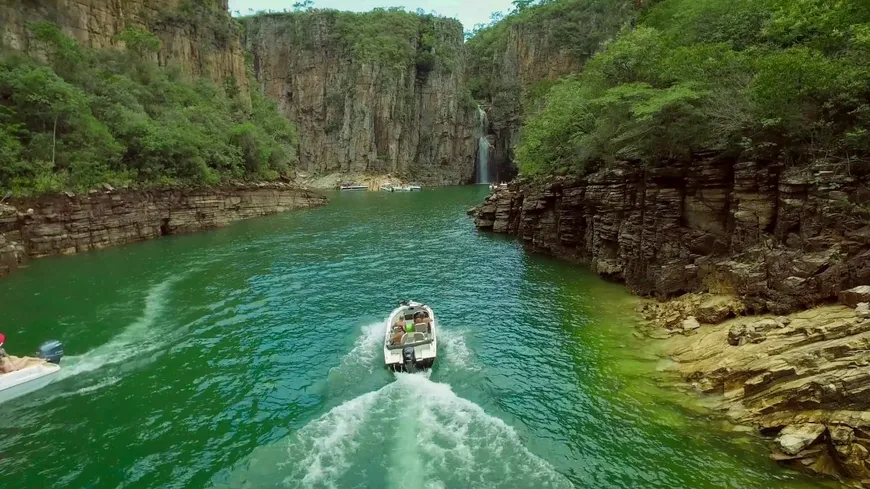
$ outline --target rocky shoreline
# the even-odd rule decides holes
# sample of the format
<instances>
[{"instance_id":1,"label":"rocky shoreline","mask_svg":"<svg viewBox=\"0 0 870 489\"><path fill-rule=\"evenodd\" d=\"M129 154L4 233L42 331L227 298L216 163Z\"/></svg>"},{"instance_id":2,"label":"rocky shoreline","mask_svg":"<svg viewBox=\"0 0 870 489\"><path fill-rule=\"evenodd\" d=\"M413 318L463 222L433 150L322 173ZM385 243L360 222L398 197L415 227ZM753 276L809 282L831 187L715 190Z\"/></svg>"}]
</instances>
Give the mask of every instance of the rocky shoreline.
<instances>
[{"instance_id":1,"label":"rocky shoreline","mask_svg":"<svg viewBox=\"0 0 870 489\"><path fill-rule=\"evenodd\" d=\"M84 195L66 194L27 199L14 199L0 205L0 277L9 273L25 263L29 259L47 256L72 254L170 235L217 228L239 220L292 210L316 207L327 204L326 197L316 192L283 183L248 183L213 189L117 190L107 186Z\"/></svg>"},{"instance_id":2,"label":"rocky shoreline","mask_svg":"<svg viewBox=\"0 0 870 489\"><path fill-rule=\"evenodd\" d=\"M577 178L558 177L544 184L516 183L491 195L482 205L470 211L478 228L517 236L534 249L586 264L599 275L625 283L633 293L665 299L698 290L741 296L749 312L787 313L835 300L839 291L870 283L870 176L846 165L822 162L800 167L767 166L751 162L729 162L710 159L689 165L649 168L624 163Z\"/></svg>"},{"instance_id":3,"label":"rocky shoreline","mask_svg":"<svg viewBox=\"0 0 870 489\"><path fill-rule=\"evenodd\" d=\"M771 439L772 459L801 471L837 478L858 487L870 487L870 323L870 287L860 287L841 293L842 304L822 306L788 315L739 316L745 308L738 298L705 294L690 294L668 302L649 301L641 305L638 310L645 319L644 332L660 341L654 346L671 361L665 370L673 372L699 392L714 396L713 408L739 424L752 426Z\"/></svg>"},{"instance_id":4,"label":"rocky shoreline","mask_svg":"<svg viewBox=\"0 0 870 489\"><path fill-rule=\"evenodd\" d=\"M657 298L640 306L646 333L669 360L669 368L698 391L715 396L716 408L739 423L753 426L771 439L772 459L805 472L837 478L857 487L870 487L870 286L870 186L867 174L845 166L821 162L802 167L767 166L754 163L708 160L681 167L642 168L625 164L593 172L581 178L556 177L545 183L516 182L490 195L483 204L469 211L479 229L515 235L532 249L586 264L601 276L622 282L635 294Z\"/></svg>"}]
</instances>

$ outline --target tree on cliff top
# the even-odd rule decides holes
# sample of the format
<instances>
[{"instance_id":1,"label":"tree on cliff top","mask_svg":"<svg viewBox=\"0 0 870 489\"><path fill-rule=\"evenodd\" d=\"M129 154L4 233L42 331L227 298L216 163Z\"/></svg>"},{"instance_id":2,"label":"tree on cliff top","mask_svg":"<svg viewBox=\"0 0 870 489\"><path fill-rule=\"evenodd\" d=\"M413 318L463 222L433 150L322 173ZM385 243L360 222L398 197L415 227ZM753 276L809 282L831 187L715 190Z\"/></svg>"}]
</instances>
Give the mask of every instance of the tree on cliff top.
<instances>
[{"instance_id":1,"label":"tree on cliff top","mask_svg":"<svg viewBox=\"0 0 870 489\"><path fill-rule=\"evenodd\" d=\"M870 15L864 0L732 0L662 0L647 10L637 28L625 30L588 63L582 75L562 81L547 94L545 109L527 121L516 157L523 173L530 175L583 172L584 167L621 160L652 164L663 160L689 161L699 153L712 153L779 162L798 162L818 157L867 162L870 154Z\"/></svg>"},{"instance_id":2,"label":"tree on cliff top","mask_svg":"<svg viewBox=\"0 0 870 489\"><path fill-rule=\"evenodd\" d=\"M44 44L48 65L18 53L0 55L0 189L10 189L19 194L54 192L65 189L83 190L107 181L115 185L212 184L234 178L273 179L287 174L295 161L296 131L277 111L276 106L258 93L252 94L252 108L246 108L227 95L224 90L203 79L188 80L176 69L160 67L147 56L159 49L159 41L153 34L128 27L119 36L129 49L98 51L83 49L52 24L42 23L29 26L38 41Z\"/></svg>"},{"instance_id":3,"label":"tree on cliff top","mask_svg":"<svg viewBox=\"0 0 870 489\"><path fill-rule=\"evenodd\" d=\"M313 9L291 12L263 12L239 19L245 29L249 42L258 43L268 35L269 39L281 39L282 44L290 46L302 46L308 49L321 48L325 44L338 56L345 56L350 63L367 63L376 64L386 72L390 82L394 81L394 77L406 73L409 68L415 68L419 81L425 82L429 73L436 69L454 70L459 54L457 49L461 38L461 24L456 20L422 12L408 12L402 7L384 8L376 8L369 12L348 12L329 9ZM455 43L450 34L456 33Z\"/></svg>"}]
</instances>

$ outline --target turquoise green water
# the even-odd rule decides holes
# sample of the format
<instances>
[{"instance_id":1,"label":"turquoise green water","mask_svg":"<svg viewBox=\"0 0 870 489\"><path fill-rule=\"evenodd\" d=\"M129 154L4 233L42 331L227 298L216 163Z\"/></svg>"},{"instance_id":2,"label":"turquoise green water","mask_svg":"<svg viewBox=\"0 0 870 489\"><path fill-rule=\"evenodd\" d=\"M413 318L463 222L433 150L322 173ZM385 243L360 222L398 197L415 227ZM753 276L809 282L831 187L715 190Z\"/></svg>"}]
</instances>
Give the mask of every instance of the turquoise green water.
<instances>
[{"instance_id":1,"label":"turquoise green water","mask_svg":"<svg viewBox=\"0 0 870 489\"><path fill-rule=\"evenodd\" d=\"M755 488L818 487L813 482L768 462L760 444L717 429L715 419L679 407L651 381L655 365L632 336L632 302L620 286L606 283L572 265L524 252L514 240L477 233L464 211L487 194L483 187L464 187L409 194L361 193L335 195L329 207L243 222L215 232L173 237L78 256L37 260L28 268L0 281L2 324L11 354L26 354L45 338L58 338L66 344L63 378L44 389L0 405L0 480L3 488L310 488ZM382 321L399 300L407 298L425 301L434 308L442 326L438 363L429 374L391 374L381 367Z\"/></svg>"}]
</instances>

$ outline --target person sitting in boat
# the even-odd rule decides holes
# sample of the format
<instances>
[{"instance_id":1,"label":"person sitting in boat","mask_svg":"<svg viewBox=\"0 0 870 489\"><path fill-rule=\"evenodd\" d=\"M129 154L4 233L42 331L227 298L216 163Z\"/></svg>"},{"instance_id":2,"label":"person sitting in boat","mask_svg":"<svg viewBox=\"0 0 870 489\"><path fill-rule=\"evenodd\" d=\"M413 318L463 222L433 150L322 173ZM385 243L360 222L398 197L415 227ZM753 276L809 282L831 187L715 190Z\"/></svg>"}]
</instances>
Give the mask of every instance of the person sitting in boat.
<instances>
[{"instance_id":1,"label":"person sitting in boat","mask_svg":"<svg viewBox=\"0 0 870 489\"><path fill-rule=\"evenodd\" d=\"M17 370L10 357L3 348L3 344L5 343L5 336L0 332L0 373L8 373L13 372Z\"/></svg>"},{"instance_id":2,"label":"person sitting in boat","mask_svg":"<svg viewBox=\"0 0 870 489\"><path fill-rule=\"evenodd\" d=\"M423 332L428 333L432 321L427 312L420 311L414 314L414 326L415 330Z\"/></svg>"},{"instance_id":3,"label":"person sitting in boat","mask_svg":"<svg viewBox=\"0 0 870 489\"><path fill-rule=\"evenodd\" d=\"M392 330L392 334L390 342L392 344L400 344L402 337L407 331L403 318L400 315L396 320L391 329Z\"/></svg>"}]
</instances>

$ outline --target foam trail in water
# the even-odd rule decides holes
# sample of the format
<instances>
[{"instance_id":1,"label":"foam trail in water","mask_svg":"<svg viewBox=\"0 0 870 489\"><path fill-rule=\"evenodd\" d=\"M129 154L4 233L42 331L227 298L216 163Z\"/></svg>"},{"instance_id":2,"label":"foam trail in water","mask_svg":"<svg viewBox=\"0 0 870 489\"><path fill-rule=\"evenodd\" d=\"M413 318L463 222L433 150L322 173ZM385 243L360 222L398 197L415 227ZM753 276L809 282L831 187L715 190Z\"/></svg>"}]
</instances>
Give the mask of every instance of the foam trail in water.
<instances>
[{"instance_id":1,"label":"foam trail in water","mask_svg":"<svg viewBox=\"0 0 870 489\"><path fill-rule=\"evenodd\" d=\"M445 365L449 368L456 368L466 370L478 370L479 366L475 363L474 354L467 346L465 338L466 332L461 330L447 329L438 329L439 350L439 360L445 360Z\"/></svg>"},{"instance_id":2,"label":"foam trail in water","mask_svg":"<svg viewBox=\"0 0 870 489\"><path fill-rule=\"evenodd\" d=\"M162 337L153 335L151 330L165 308L171 286L183 276L174 276L152 287L146 296L143 314L107 343L97 347L82 355L66 357L62 363L63 367L59 375L64 378L95 370L104 366L125 361L133 355L148 352L160 347L162 343L153 339Z\"/></svg>"},{"instance_id":3,"label":"foam trail in water","mask_svg":"<svg viewBox=\"0 0 870 489\"><path fill-rule=\"evenodd\" d=\"M353 346L330 371L324 385L324 395L329 398L346 398L355 396L381 385L387 376L383 361L383 345L385 330L384 322L377 322L363 325L359 330L358 335Z\"/></svg>"},{"instance_id":4,"label":"foam trail in water","mask_svg":"<svg viewBox=\"0 0 870 489\"><path fill-rule=\"evenodd\" d=\"M488 414L478 405L455 395L449 385L431 382L424 374L397 374L395 382L341 404L281 442L256 449L246 461L216 481L216 487L237 488L292 487L307 488L372 487L403 488L411 487L436 489L460 487L491 488L570 488L570 483L547 463L527 450L513 429L501 420Z\"/></svg>"},{"instance_id":5,"label":"foam trail in water","mask_svg":"<svg viewBox=\"0 0 870 489\"><path fill-rule=\"evenodd\" d=\"M382 321L364 325L351 351L342 359L340 368L349 368L366 367L369 372L375 367L381 366L375 360L380 359L385 336L385 323Z\"/></svg>"},{"instance_id":6,"label":"foam trail in water","mask_svg":"<svg viewBox=\"0 0 870 489\"><path fill-rule=\"evenodd\" d=\"M89 394L120 382L121 378L117 376L109 376L95 384L80 388L74 391L61 394L59 397L68 397L85 394Z\"/></svg>"}]
</instances>

